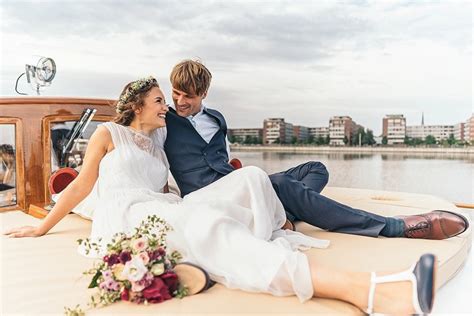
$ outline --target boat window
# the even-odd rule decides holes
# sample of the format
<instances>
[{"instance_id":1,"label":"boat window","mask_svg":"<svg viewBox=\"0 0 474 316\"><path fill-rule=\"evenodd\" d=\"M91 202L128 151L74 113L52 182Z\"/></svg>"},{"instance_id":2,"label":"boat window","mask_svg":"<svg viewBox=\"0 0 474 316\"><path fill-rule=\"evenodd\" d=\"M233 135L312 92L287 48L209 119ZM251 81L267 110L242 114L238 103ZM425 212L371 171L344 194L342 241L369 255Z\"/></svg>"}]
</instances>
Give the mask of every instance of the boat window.
<instances>
[{"instance_id":1,"label":"boat window","mask_svg":"<svg viewBox=\"0 0 474 316\"><path fill-rule=\"evenodd\" d=\"M0 124L0 207L12 206L17 204L16 179L16 150L15 145L15 124Z\"/></svg>"},{"instance_id":2,"label":"boat window","mask_svg":"<svg viewBox=\"0 0 474 316\"><path fill-rule=\"evenodd\" d=\"M101 121L96 121L92 120L79 138L74 137L76 121L67 121L51 123L51 171L53 172L61 168L68 167L73 168L79 172L82 166L83 160L88 143L91 136L98 126L98 125L104 123Z\"/></svg>"}]
</instances>

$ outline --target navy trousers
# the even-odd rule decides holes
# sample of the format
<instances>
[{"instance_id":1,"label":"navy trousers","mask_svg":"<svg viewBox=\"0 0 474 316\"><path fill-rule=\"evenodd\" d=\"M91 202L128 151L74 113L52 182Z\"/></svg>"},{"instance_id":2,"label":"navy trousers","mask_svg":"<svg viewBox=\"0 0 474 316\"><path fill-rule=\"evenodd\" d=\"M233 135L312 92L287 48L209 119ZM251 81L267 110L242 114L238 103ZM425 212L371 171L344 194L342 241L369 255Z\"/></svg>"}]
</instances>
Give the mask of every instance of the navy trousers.
<instances>
[{"instance_id":1,"label":"navy trousers","mask_svg":"<svg viewBox=\"0 0 474 316\"><path fill-rule=\"evenodd\" d=\"M270 175L271 182L286 211L288 219L292 221L303 221L314 226L330 231L353 234L376 237L386 225L386 218L384 217L361 210L353 208L330 199L320 194L327 183L329 178L329 174L325 166L321 162L310 161L285 171Z\"/></svg>"}]
</instances>

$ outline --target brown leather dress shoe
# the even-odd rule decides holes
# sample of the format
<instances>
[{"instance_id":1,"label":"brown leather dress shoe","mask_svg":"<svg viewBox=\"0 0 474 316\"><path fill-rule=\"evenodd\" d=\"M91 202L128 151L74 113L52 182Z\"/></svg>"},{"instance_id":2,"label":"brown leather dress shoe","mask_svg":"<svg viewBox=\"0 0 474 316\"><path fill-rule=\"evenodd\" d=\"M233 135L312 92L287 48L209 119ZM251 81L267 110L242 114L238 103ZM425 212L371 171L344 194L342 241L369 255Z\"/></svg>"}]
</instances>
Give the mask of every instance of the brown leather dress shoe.
<instances>
[{"instance_id":1,"label":"brown leather dress shoe","mask_svg":"<svg viewBox=\"0 0 474 316\"><path fill-rule=\"evenodd\" d=\"M447 211L437 210L423 214L408 216L403 216L397 217L404 221L404 233L405 237L410 238L431 239L440 240L456 236L464 232L469 226L468 220L463 216L459 214Z\"/></svg>"}]
</instances>

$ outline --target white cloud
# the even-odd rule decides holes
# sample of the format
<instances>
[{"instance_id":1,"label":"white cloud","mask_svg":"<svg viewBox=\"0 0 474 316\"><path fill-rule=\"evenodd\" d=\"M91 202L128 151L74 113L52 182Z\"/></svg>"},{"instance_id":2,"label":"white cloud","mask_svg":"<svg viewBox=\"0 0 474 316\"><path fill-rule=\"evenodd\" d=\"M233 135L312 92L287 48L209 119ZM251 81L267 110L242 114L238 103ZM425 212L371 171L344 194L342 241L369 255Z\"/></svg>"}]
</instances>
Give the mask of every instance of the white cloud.
<instances>
[{"instance_id":1,"label":"white cloud","mask_svg":"<svg viewBox=\"0 0 474 316\"><path fill-rule=\"evenodd\" d=\"M165 91L169 96L168 75L173 65L182 59L200 57L213 73L213 81L207 102L225 113L230 127L261 126L264 117L283 116L293 123L311 126L326 125L331 115L350 115L359 123L380 132L382 116L391 113L405 113L410 124L417 124L423 110L428 124L463 122L472 113L472 7L469 1L216 1L100 1L3 1L0 7L2 47L0 89L1 95L13 95L14 82L31 54L54 57L58 66L58 76L46 93L53 95L97 96L114 98L128 80L151 74L156 75Z\"/></svg>"}]
</instances>

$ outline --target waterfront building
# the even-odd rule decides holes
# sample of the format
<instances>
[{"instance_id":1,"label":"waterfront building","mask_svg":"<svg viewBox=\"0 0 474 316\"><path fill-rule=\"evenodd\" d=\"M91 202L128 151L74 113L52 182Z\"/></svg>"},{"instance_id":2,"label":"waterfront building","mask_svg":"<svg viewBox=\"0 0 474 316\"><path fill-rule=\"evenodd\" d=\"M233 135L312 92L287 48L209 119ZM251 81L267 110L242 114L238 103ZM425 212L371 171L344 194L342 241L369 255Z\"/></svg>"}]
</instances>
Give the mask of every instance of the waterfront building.
<instances>
[{"instance_id":1,"label":"waterfront building","mask_svg":"<svg viewBox=\"0 0 474 316\"><path fill-rule=\"evenodd\" d=\"M454 125L421 125L417 126L406 126L406 136L413 138L418 138L423 140L429 135L433 136L437 141L441 141L449 138L451 134L454 134Z\"/></svg>"},{"instance_id":2,"label":"waterfront building","mask_svg":"<svg viewBox=\"0 0 474 316\"><path fill-rule=\"evenodd\" d=\"M284 118L269 118L264 120L263 127L263 144L271 144L276 142L283 143L291 143L293 135L293 124L285 122Z\"/></svg>"},{"instance_id":3,"label":"waterfront building","mask_svg":"<svg viewBox=\"0 0 474 316\"><path fill-rule=\"evenodd\" d=\"M311 135L314 139L323 138L325 139L328 135L329 137L329 127L311 127L308 129L309 135L310 137Z\"/></svg>"},{"instance_id":4,"label":"waterfront building","mask_svg":"<svg viewBox=\"0 0 474 316\"><path fill-rule=\"evenodd\" d=\"M468 142L469 142L474 145L474 115L472 115L465 123L465 141Z\"/></svg>"},{"instance_id":5,"label":"waterfront building","mask_svg":"<svg viewBox=\"0 0 474 316\"><path fill-rule=\"evenodd\" d=\"M228 129L228 135L229 139L234 138L236 142L243 142L248 139L257 140L261 143L263 138L263 129L261 128L237 128L235 129Z\"/></svg>"},{"instance_id":6,"label":"waterfront building","mask_svg":"<svg viewBox=\"0 0 474 316\"><path fill-rule=\"evenodd\" d=\"M300 142L305 142L308 140L309 136L309 128L304 126L294 125L293 128L293 137L296 137L296 140Z\"/></svg>"},{"instance_id":7,"label":"waterfront building","mask_svg":"<svg viewBox=\"0 0 474 316\"><path fill-rule=\"evenodd\" d=\"M455 125L454 126L454 138L458 141L465 141L466 136L465 133L465 124L466 123L462 122Z\"/></svg>"},{"instance_id":8,"label":"waterfront building","mask_svg":"<svg viewBox=\"0 0 474 316\"><path fill-rule=\"evenodd\" d=\"M382 136L386 137L388 145L403 144L406 133L406 118L401 114L395 114L391 115L386 115L383 119L383 131Z\"/></svg>"},{"instance_id":9,"label":"waterfront building","mask_svg":"<svg viewBox=\"0 0 474 316\"><path fill-rule=\"evenodd\" d=\"M358 125L353 121L351 117L347 116L332 116L329 122L329 129L330 145L339 146L346 145L351 143L352 135L357 132Z\"/></svg>"}]
</instances>

